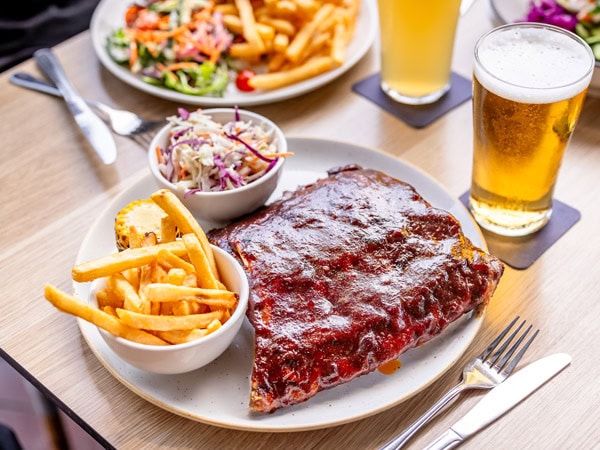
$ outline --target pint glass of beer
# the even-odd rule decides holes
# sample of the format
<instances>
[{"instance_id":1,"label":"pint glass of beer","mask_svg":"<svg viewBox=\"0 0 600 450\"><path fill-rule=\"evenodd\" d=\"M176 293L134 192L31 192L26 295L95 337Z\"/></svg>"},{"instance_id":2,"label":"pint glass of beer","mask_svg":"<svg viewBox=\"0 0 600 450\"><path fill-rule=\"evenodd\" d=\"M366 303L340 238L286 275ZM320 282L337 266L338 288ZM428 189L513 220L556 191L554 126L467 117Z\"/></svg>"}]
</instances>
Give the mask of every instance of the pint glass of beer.
<instances>
[{"instance_id":1,"label":"pint glass of beer","mask_svg":"<svg viewBox=\"0 0 600 450\"><path fill-rule=\"evenodd\" d=\"M461 0L378 0L380 24L381 54L381 89L395 101L413 105L433 103L442 97L450 88L451 66L455 34L459 13Z\"/></svg>"},{"instance_id":2,"label":"pint glass of beer","mask_svg":"<svg viewBox=\"0 0 600 450\"><path fill-rule=\"evenodd\" d=\"M473 96L474 145L472 179L469 202L471 212L480 226L495 233L506 236L525 236L542 228L549 220L552 210L553 192L562 158L578 119L594 67L594 58L590 46L574 34L553 26L534 23L516 23L496 28L480 38L475 48L474 61Z\"/></svg>"}]
</instances>

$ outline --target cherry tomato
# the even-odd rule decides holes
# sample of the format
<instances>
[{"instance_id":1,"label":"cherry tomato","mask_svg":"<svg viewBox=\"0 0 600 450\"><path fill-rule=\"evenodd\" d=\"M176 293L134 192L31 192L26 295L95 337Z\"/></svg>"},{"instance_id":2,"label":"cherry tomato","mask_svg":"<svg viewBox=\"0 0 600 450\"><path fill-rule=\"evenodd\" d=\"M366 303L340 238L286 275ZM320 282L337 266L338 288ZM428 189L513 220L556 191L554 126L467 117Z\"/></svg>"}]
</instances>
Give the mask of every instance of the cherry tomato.
<instances>
[{"instance_id":1,"label":"cherry tomato","mask_svg":"<svg viewBox=\"0 0 600 450\"><path fill-rule=\"evenodd\" d=\"M249 69L244 69L238 73L237 77L235 82L236 86L240 91L249 92L255 89L249 85L249 81L255 74L255 72Z\"/></svg>"}]
</instances>

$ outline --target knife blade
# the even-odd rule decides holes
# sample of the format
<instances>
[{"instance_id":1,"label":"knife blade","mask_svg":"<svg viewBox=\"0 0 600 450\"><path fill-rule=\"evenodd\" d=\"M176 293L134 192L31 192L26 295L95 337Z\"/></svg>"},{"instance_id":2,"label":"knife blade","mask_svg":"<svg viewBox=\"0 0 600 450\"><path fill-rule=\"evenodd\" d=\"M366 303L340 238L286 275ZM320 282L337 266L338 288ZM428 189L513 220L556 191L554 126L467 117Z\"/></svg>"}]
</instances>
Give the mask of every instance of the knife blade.
<instances>
[{"instance_id":1,"label":"knife blade","mask_svg":"<svg viewBox=\"0 0 600 450\"><path fill-rule=\"evenodd\" d=\"M428 446L425 450L438 450L451 448L456 446L500 417L536 390L571 363L571 358L568 354L560 353L544 357L532 363L510 376L502 383L493 389L463 417L454 424L442 435Z\"/></svg>"},{"instance_id":2,"label":"knife blade","mask_svg":"<svg viewBox=\"0 0 600 450\"><path fill-rule=\"evenodd\" d=\"M58 60L50 49L39 49L34 54L34 58L39 67L54 83L64 98L76 122L85 136L100 158L107 165L115 162L117 155L117 149L112 135L109 129L102 121L89 107L68 80Z\"/></svg>"}]
</instances>

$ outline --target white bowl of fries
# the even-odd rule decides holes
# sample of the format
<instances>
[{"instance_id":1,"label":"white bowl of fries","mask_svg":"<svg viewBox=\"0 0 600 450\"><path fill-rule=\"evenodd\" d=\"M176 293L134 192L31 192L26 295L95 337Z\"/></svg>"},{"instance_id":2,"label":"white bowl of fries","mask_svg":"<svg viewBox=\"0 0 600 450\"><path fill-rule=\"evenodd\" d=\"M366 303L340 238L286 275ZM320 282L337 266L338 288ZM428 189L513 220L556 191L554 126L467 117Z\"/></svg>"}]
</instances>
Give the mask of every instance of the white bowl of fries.
<instances>
[{"instance_id":1,"label":"white bowl of fries","mask_svg":"<svg viewBox=\"0 0 600 450\"><path fill-rule=\"evenodd\" d=\"M45 298L61 312L71 314L96 326L105 342L118 356L135 367L150 372L162 374L176 374L192 371L210 363L228 348L243 323L248 302L249 286L244 270L233 256L216 246L210 244L201 226L175 194L167 189L161 189L151 194L149 199L133 200L117 214L115 225L116 241L126 244L122 250L77 263L70 273L75 283L92 283L84 292L87 298L79 298L48 284L44 288ZM116 224L123 220L128 221L127 239L122 239L123 230ZM131 215L134 209L144 212ZM154 222L159 213L159 224Z\"/></svg>"},{"instance_id":2,"label":"white bowl of fries","mask_svg":"<svg viewBox=\"0 0 600 450\"><path fill-rule=\"evenodd\" d=\"M276 188L280 178L285 159L289 154L287 150L287 141L281 129L270 120L256 113L235 108L215 108L194 112L210 117L211 121L222 126L231 122L250 124L263 135L255 146L246 136L242 139L237 135L223 132L215 139L212 134L200 144L187 144L197 135L181 135L181 130L190 129L187 122L181 123L181 116L173 116L168 119L172 122L157 133L150 145L148 156L150 169L159 187L168 189L175 193L197 219L220 223L224 223L252 212L263 206ZM228 138L232 149L217 154L218 150L206 150L216 147L215 142L224 143ZM223 164L200 162L200 154L205 158L219 159ZM240 155L245 149L247 154L231 162L231 155Z\"/></svg>"},{"instance_id":3,"label":"white bowl of fries","mask_svg":"<svg viewBox=\"0 0 600 450\"><path fill-rule=\"evenodd\" d=\"M99 327L99 332L108 346L122 359L138 369L160 374L176 374L189 372L205 366L220 356L229 346L239 331L244 319L248 301L248 281L239 263L229 254L217 247L212 246L215 259L221 280L225 287L236 294L237 303L230 317L214 331L208 330L211 326L209 321L204 329L197 328L192 331L199 335L186 343L182 340L189 339L190 330L166 330L154 333L164 336L168 334L175 339L181 339L182 343L177 343L169 345L154 345L141 343L117 336ZM106 287L106 278L94 280L91 291L89 302L91 306L98 307L97 293ZM134 312L129 319L135 322L136 316Z\"/></svg>"}]
</instances>

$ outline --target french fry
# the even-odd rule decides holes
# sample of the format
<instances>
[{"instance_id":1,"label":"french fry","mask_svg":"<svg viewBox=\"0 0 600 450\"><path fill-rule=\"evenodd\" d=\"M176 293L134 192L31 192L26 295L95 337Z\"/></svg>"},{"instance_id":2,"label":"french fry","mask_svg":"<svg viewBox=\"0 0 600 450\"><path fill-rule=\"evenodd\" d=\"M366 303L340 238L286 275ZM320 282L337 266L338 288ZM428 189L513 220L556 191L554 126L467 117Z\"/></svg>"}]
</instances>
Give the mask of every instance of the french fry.
<instances>
[{"instance_id":1,"label":"french fry","mask_svg":"<svg viewBox=\"0 0 600 450\"><path fill-rule=\"evenodd\" d=\"M184 316L158 315L143 314L119 308L116 311L119 318L127 325L133 328L145 330L167 331L178 330L187 330L197 328L205 328L215 319L221 319L223 315L223 311L214 311L209 313L188 315Z\"/></svg>"},{"instance_id":2,"label":"french fry","mask_svg":"<svg viewBox=\"0 0 600 450\"><path fill-rule=\"evenodd\" d=\"M117 318L99 309L83 303L76 298L47 283L44 290L45 298L57 308L62 311L81 318L105 330L114 335L139 343L154 345L167 345L167 342L154 335L138 329L130 327Z\"/></svg>"},{"instance_id":3,"label":"french fry","mask_svg":"<svg viewBox=\"0 0 600 450\"><path fill-rule=\"evenodd\" d=\"M142 246L142 242L141 237L135 226L131 225L129 228L128 236L129 242L129 248L138 248Z\"/></svg>"},{"instance_id":4,"label":"french fry","mask_svg":"<svg viewBox=\"0 0 600 450\"><path fill-rule=\"evenodd\" d=\"M286 58L284 53L277 53L277 54L273 56L269 62L268 68L269 72L276 72L280 70L283 66L286 61Z\"/></svg>"},{"instance_id":5,"label":"french fry","mask_svg":"<svg viewBox=\"0 0 600 450\"><path fill-rule=\"evenodd\" d=\"M311 21L305 24L297 33L286 51L286 55L287 59L293 62L300 60L302 57L302 53L309 43L312 36L318 29L321 23L327 19L334 12L334 5L330 3L326 3L321 6Z\"/></svg>"},{"instance_id":6,"label":"french fry","mask_svg":"<svg viewBox=\"0 0 600 450\"><path fill-rule=\"evenodd\" d=\"M185 245L191 262L195 269L198 286L210 289L219 289L218 279L215 274L211 269L207 254L203 250L200 242L196 235L190 233L183 236L182 239Z\"/></svg>"},{"instance_id":7,"label":"french fry","mask_svg":"<svg viewBox=\"0 0 600 450\"><path fill-rule=\"evenodd\" d=\"M109 305L107 305L103 307L98 307L107 314L111 315L112 316L117 317L116 311L116 307Z\"/></svg>"},{"instance_id":8,"label":"french fry","mask_svg":"<svg viewBox=\"0 0 600 450\"><path fill-rule=\"evenodd\" d=\"M353 35L359 10L361 0L223 0L215 9L223 12L225 26L233 33L244 37L245 42L235 42L230 46L229 53L233 58L245 60L249 65L264 64L268 70L266 74L259 67L255 81L248 81L251 87L258 90L270 90L283 87L323 73L341 66L345 60L345 50ZM331 64L327 63L318 57L330 57Z\"/></svg>"},{"instance_id":9,"label":"french fry","mask_svg":"<svg viewBox=\"0 0 600 450\"><path fill-rule=\"evenodd\" d=\"M298 7L303 14L310 17L314 15L319 8L319 2L314 0L292 0Z\"/></svg>"},{"instance_id":10,"label":"french fry","mask_svg":"<svg viewBox=\"0 0 600 450\"><path fill-rule=\"evenodd\" d=\"M202 299L219 299L228 301L231 307L235 306L236 296L234 292L218 289L207 289L195 287L191 287L180 285L175 285L167 283L152 283L147 286L145 290L145 295L153 301L159 302L170 301L174 301L186 297L198 297Z\"/></svg>"},{"instance_id":11,"label":"french fry","mask_svg":"<svg viewBox=\"0 0 600 450\"><path fill-rule=\"evenodd\" d=\"M142 247L134 249L127 249L118 253L108 255L76 265L72 270L72 277L74 281L81 282L85 282L112 275L112 274L153 262L157 257L160 250L167 250L179 256L186 253L185 245L180 240L148 247Z\"/></svg>"},{"instance_id":12,"label":"french fry","mask_svg":"<svg viewBox=\"0 0 600 450\"><path fill-rule=\"evenodd\" d=\"M330 34L322 32L315 32L315 33L309 44L303 53L302 58L299 62L303 63L307 60L316 55L318 55L327 48L331 41L331 37Z\"/></svg>"},{"instance_id":13,"label":"french fry","mask_svg":"<svg viewBox=\"0 0 600 450\"><path fill-rule=\"evenodd\" d=\"M139 267L135 267L122 271L124 272L121 272L128 282L133 286L136 291L139 290L140 278L140 273L141 269Z\"/></svg>"},{"instance_id":14,"label":"french fry","mask_svg":"<svg viewBox=\"0 0 600 450\"><path fill-rule=\"evenodd\" d=\"M172 344L179 344L183 343L190 342L203 337L209 334L208 328L203 329L182 330L166 331L160 331L156 332L159 337L164 340Z\"/></svg>"},{"instance_id":15,"label":"french fry","mask_svg":"<svg viewBox=\"0 0 600 450\"><path fill-rule=\"evenodd\" d=\"M179 268L183 269L186 273L190 273L195 271L194 266L180 257L171 252L166 250L163 250L158 252L157 261L158 263L169 268Z\"/></svg>"},{"instance_id":16,"label":"french fry","mask_svg":"<svg viewBox=\"0 0 600 450\"><path fill-rule=\"evenodd\" d=\"M281 33L278 33L273 40L273 44L272 49L275 52L280 53L284 53L287 48L289 45L289 36L285 34Z\"/></svg>"},{"instance_id":17,"label":"french fry","mask_svg":"<svg viewBox=\"0 0 600 450\"><path fill-rule=\"evenodd\" d=\"M96 296L98 307L102 309L107 306L114 307L114 308L119 307L123 308L123 300L117 297L111 290L105 288L96 292Z\"/></svg>"},{"instance_id":18,"label":"french fry","mask_svg":"<svg viewBox=\"0 0 600 450\"><path fill-rule=\"evenodd\" d=\"M161 218L161 243L171 242L176 240L177 234L177 230L176 225L172 218L168 215Z\"/></svg>"},{"instance_id":19,"label":"french fry","mask_svg":"<svg viewBox=\"0 0 600 450\"><path fill-rule=\"evenodd\" d=\"M171 268L168 272L167 276L167 280L168 284L166 285L174 285L179 286L183 285L184 279L185 281L186 273L184 269L178 268ZM145 291L148 292L148 286Z\"/></svg>"},{"instance_id":20,"label":"french fry","mask_svg":"<svg viewBox=\"0 0 600 450\"><path fill-rule=\"evenodd\" d=\"M265 16L259 16L259 24L264 24L269 26L273 28L276 33L287 35L288 37L296 35L296 28L292 22L288 20L264 15Z\"/></svg>"},{"instance_id":21,"label":"french fry","mask_svg":"<svg viewBox=\"0 0 600 450\"><path fill-rule=\"evenodd\" d=\"M257 30L253 7L252 6L249 0L235 0L235 4L239 13L239 16L243 25L243 36L250 45L254 47L260 52L265 52L265 45Z\"/></svg>"},{"instance_id":22,"label":"french fry","mask_svg":"<svg viewBox=\"0 0 600 450\"><path fill-rule=\"evenodd\" d=\"M191 213L183 204L176 195L166 189L162 189L152 194L151 199L169 215L175 222L181 233L185 234L190 233L194 233L198 238L208 258L211 270L215 275L218 273L211 246L203 230ZM181 253L174 252L180 256Z\"/></svg>"},{"instance_id":23,"label":"french fry","mask_svg":"<svg viewBox=\"0 0 600 450\"><path fill-rule=\"evenodd\" d=\"M227 29L236 34L244 34L244 25L240 17L236 15L225 15L223 18L223 22ZM255 24L256 30L263 42L271 40L275 37L276 30L274 27L266 23L256 22ZM252 44L249 44L255 47L257 47Z\"/></svg>"},{"instance_id":24,"label":"french fry","mask_svg":"<svg viewBox=\"0 0 600 450\"><path fill-rule=\"evenodd\" d=\"M284 71L256 75L249 80L249 85L256 89L263 89L268 90L282 87L307 79L330 70L335 67L335 63L330 56L325 56L321 57L316 57L311 59L302 65L295 68Z\"/></svg>"},{"instance_id":25,"label":"french fry","mask_svg":"<svg viewBox=\"0 0 600 450\"><path fill-rule=\"evenodd\" d=\"M149 312L149 304L143 301L142 300L134 288L121 273L116 273L108 277L106 281L107 287L110 291L114 293L117 298L123 298L123 308L140 312Z\"/></svg>"},{"instance_id":26,"label":"french fry","mask_svg":"<svg viewBox=\"0 0 600 450\"><path fill-rule=\"evenodd\" d=\"M287 17L292 17L298 14L298 7L293 1L287 0L276 0L268 3L267 8L273 15Z\"/></svg>"},{"instance_id":27,"label":"french fry","mask_svg":"<svg viewBox=\"0 0 600 450\"><path fill-rule=\"evenodd\" d=\"M220 321L215 319L204 329L183 330L165 331L157 331L156 334L162 339L173 344L189 342L205 336L219 329L223 325Z\"/></svg>"},{"instance_id":28,"label":"french fry","mask_svg":"<svg viewBox=\"0 0 600 450\"><path fill-rule=\"evenodd\" d=\"M197 278L195 273L187 273L186 276L183 281L182 285L184 286L197 287L198 283L197 282ZM219 286L224 288L224 284L223 286L221 282Z\"/></svg>"},{"instance_id":29,"label":"french fry","mask_svg":"<svg viewBox=\"0 0 600 450\"><path fill-rule=\"evenodd\" d=\"M246 42L242 42L236 43L230 45L229 49L229 53L232 57L237 58L242 58L248 60L255 60L257 61L261 54L263 54L266 49L263 47L262 49L250 44Z\"/></svg>"},{"instance_id":30,"label":"french fry","mask_svg":"<svg viewBox=\"0 0 600 450\"><path fill-rule=\"evenodd\" d=\"M347 31L345 26L343 22L338 22L334 27L334 32L331 47L331 56L333 60L337 66L341 66L344 61L344 57L346 42L346 35Z\"/></svg>"},{"instance_id":31,"label":"french fry","mask_svg":"<svg viewBox=\"0 0 600 450\"><path fill-rule=\"evenodd\" d=\"M190 302L189 302L185 300L180 300L176 302L175 302L172 308L172 315L177 316L186 316L192 314L191 311Z\"/></svg>"}]
</instances>

